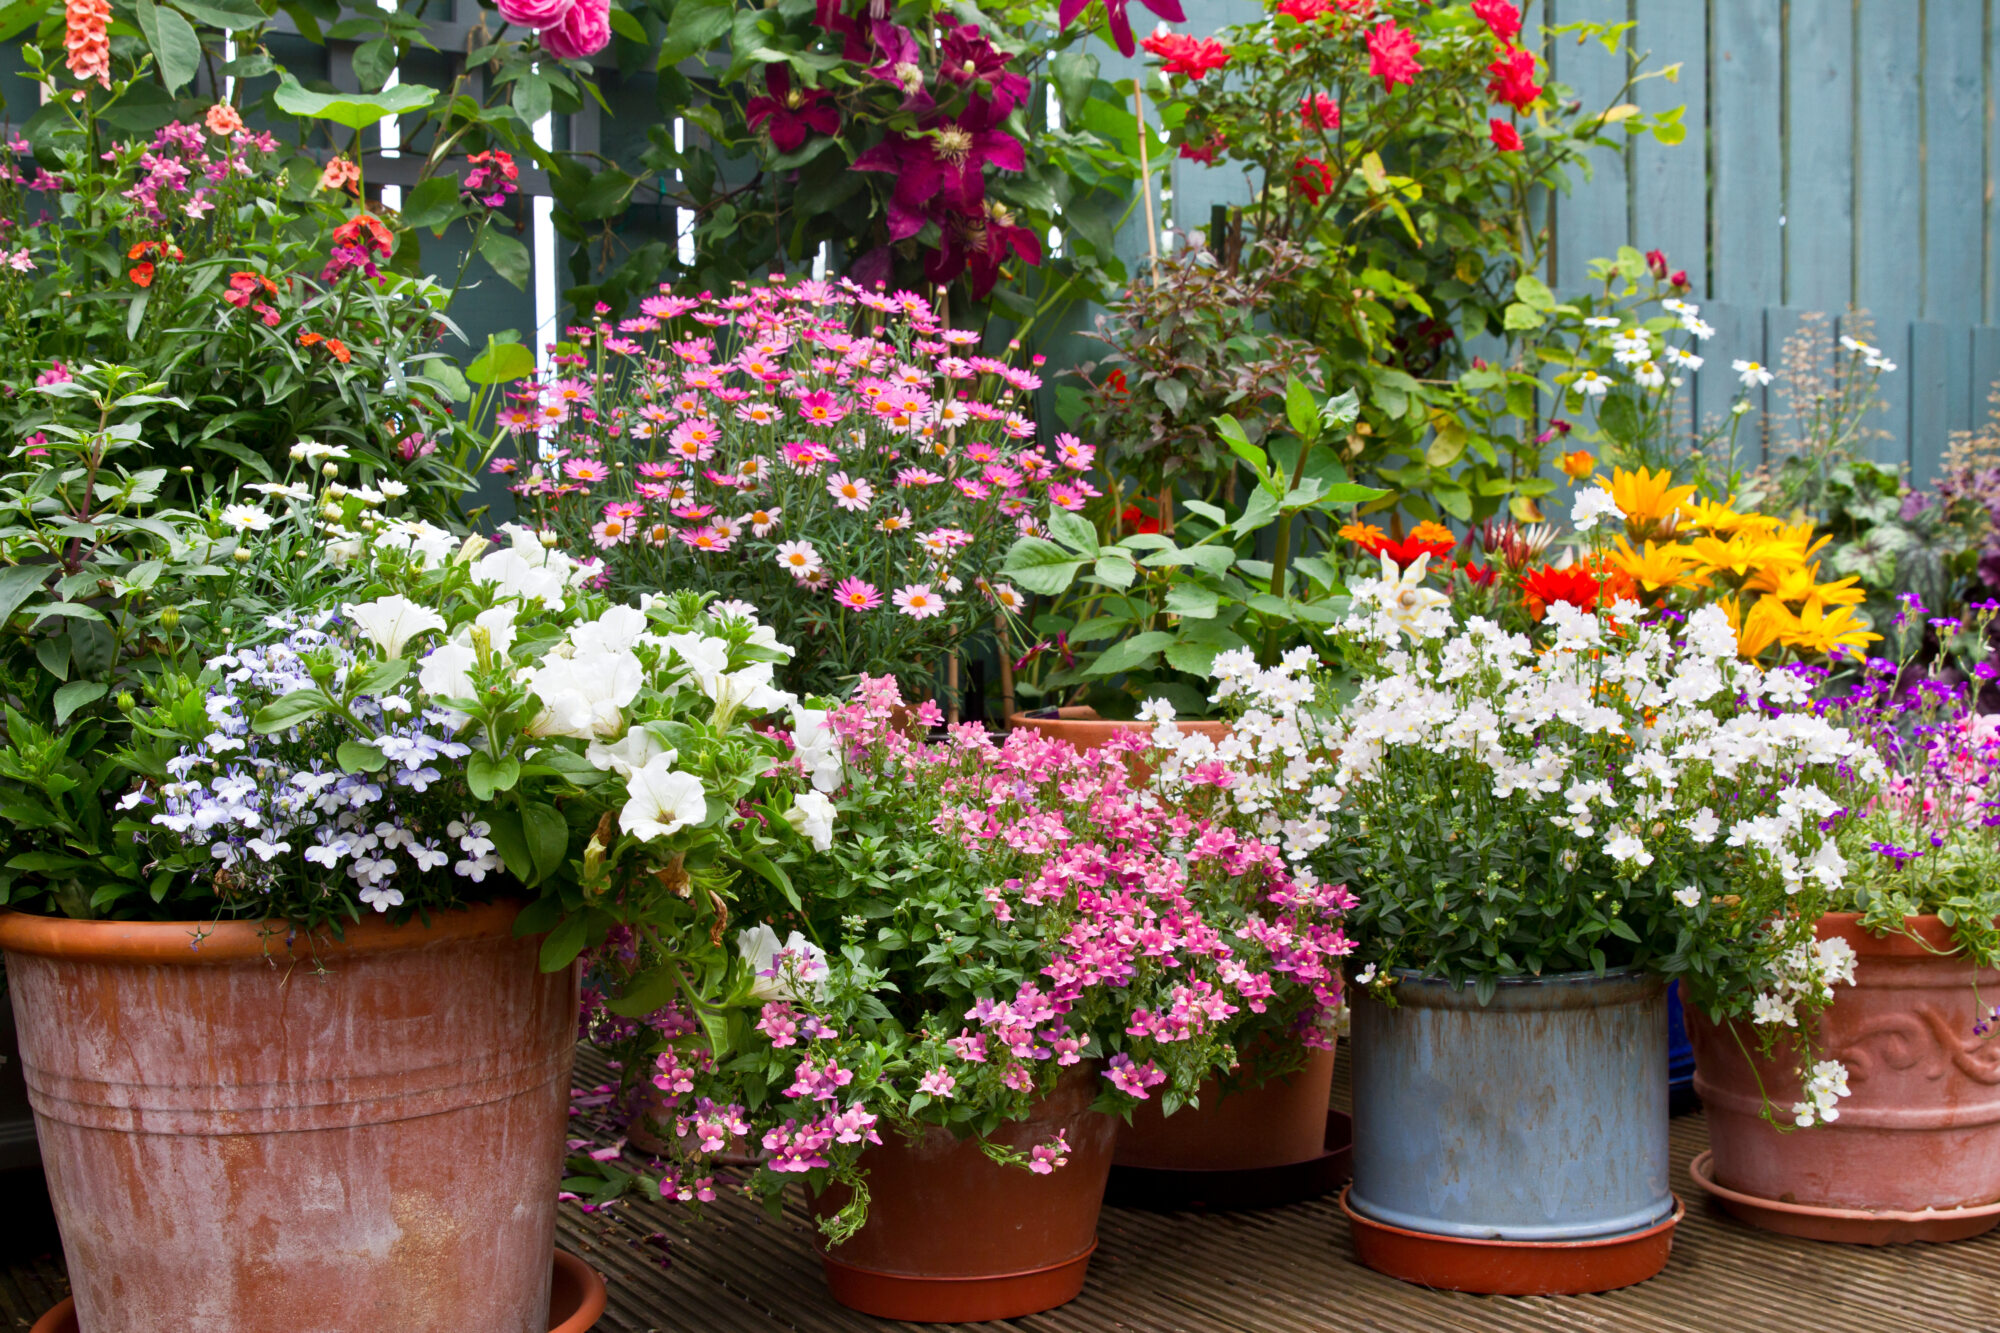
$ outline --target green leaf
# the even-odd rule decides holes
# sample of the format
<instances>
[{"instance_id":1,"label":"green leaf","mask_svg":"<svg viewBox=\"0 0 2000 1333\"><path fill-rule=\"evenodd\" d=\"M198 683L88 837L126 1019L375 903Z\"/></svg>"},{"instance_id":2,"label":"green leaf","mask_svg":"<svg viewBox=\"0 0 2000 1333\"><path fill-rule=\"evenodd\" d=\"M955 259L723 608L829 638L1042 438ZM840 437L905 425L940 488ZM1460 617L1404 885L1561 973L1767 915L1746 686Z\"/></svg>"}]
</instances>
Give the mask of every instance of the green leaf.
<instances>
[{"instance_id":1,"label":"green leaf","mask_svg":"<svg viewBox=\"0 0 2000 1333\"><path fill-rule=\"evenodd\" d=\"M478 247L479 252L502 278L518 289L525 291L531 271L531 256L527 247L521 242L489 227L481 236Z\"/></svg>"},{"instance_id":2,"label":"green leaf","mask_svg":"<svg viewBox=\"0 0 2000 1333\"><path fill-rule=\"evenodd\" d=\"M738 858L743 864L782 892L795 910L803 910L803 904L790 878L783 869L755 848L745 848L738 852Z\"/></svg>"},{"instance_id":3,"label":"green leaf","mask_svg":"<svg viewBox=\"0 0 2000 1333\"><path fill-rule=\"evenodd\" d=\"M1294 434L1302 441L1311 442L1319 435L1321 427L1319 408L1309 386L1295 378L1287 380L1285 397L1287 422Z\"/></svg>"},{"instance_id":4,"label":"green leaf","mask_svg":"<svg viewBox=\"0 0 2000 1333\"><path fill-rule=\"evenodd\" d=\"M1064 114L1072 120L1078 116L1089 96L1092 84L1098 76L1099 62L1095 56L1079 49L1073 49L1056 55L1050 61L1050 71Z\"/></svg>"},{"instance_id":5,"label":"green leaf","mask_svg":"<svg viewBox=\"0 0 2000 1333\"><path fill-rule=\"evenodd\" d=\"M609 21L611 28L618 36L640 45L650 47L651 41L644 27L635 16L614 3L610 8Z\"/></svg>"},{"instance_id":6,"label":"green leaf","mask_svg":"<svg viewBox=\"0 0 2000 1333\"><path fill-rule=\"evenodd\" d=\"M1183 501L1183 506L1190 512L1206 519L1218 526L1226 525L1229 521L1227 514L1219 507L1205 501L1191 499Z\"/></svg>"},{"instance_id":7,"label":"green leaf","mask_svg":"<svg viewBox=\"0 0 2000 1333\"><path fill-rule=\"evenodd\" d=\"M108 691L108 685L102 681L80 681L69 682L57 690L54 696L55 722L59 726L64 725L77 709L104 696Z\"/></svg>"},{"instance_id":8,"label":"green leaf","mask_svg":"<svg viewBox=\"0 0 2000 1333\"><path fill-rule=\"evenodd\" d=\"M382 88L396 69L398 61L397 43L391 37L383 36L362 43L354 49L351 59L355 75L365 89L373 90Z\"/></svg>"},{"instance_id":9,"label":"green leaf","mask_svg":"<svg viewBox=\"0 0 2000 1333\"><path fill-rule=\"evenodd\" d=\"M655 68L664 69L713 46L718 39L730 32L734 17L734 0L680 0L673 8Z\"/></svg>"},{"instance_id":10,"label":"green leaf","mask_svg":"<svg viewBox=\"0 0 2000 1333\"><path fill-rule=\"evenodd\" d=\"M406 192L401 213L401 219L406 226L440 229L459 213L459 181L453 176L436 176L420 182Z\"/></svg>"},{"instance_id":11,"label":"green leaf","mask_svg":"<svg viewBox=\"0 0 2000 1333\"><path fill-rule=\"evenodd\" d=\"M679 988L679 974L676 966L668 964L643 973L629 981L621 994L605 1003L605 1008L620 1017L643 1018L669 1005L677 996Z\"/></svg>"},{"instance_id":12,"label":"green leaf","mask_svg":"<svg viewBox=\"0 0 2000 1333\"><path fill-rule=\"evenodd\" d=\"M317 689L305 689L288 694L259 710L251 721L252 730L261 734L272 734L290 729L332 708L332 701Z\"/></svg>"},{"instance_id":13,"label":"green leaf","mask_svg":"<svg viewBox=\"0 0 2000 1333\"><path fill-rule=\"evenodd\" d=\"M540 953L540 967L543 972L556 972L568 967L586 946L588 938L588 916L580 912L566 917L544 939Z\"/></svg>"},{"instance_id":14,"label":"green leaf","mask_svg":"<svg viewBox=\"0 0 2000 1333\"><path fill-rule=\"evenodd\" d=\"M137 0L136 9L141 29L156 59L162 80L171 94L192 83L200 68L202 56L201 43L192 26L179 12L154 5L151 0Z\"/></svg>"},{"instance_id":15,"label":"green leaf","mask_svg":"<svg viewBox=\"0 0 2000 1333\"><path fill-rule=\"evenodd\" d=\"M561 812L553 805L541 802L528 802L522 806L523 828L538 881L548 879L560 870L566 858L569 844L569 827Z\"/></svg>"},{"instance_id":16,"label":"green leaf","mask_svg":"<svg viewBox=\"0 0 2000 1333\"><path fill-rule=\"evenodd\" d=\"M1260 487L1250 493L1243 512L1230 526L1230 530L1239 536L1265 527L1276 517L1280 508L1280 501L1267 490Z\"/></svg>"},{"instance_id":17,"label":"green leaf","mask_svg":"<svg viewBox=\"0 0 2000 1333\"><path fill-rule=\"evenodd\" d=\"M1188 387L1178 380L1168 379L1160 379L1153 382L1153 393L1169 410L1175 416L1179 416L1185 409L1189 395Z\"/></svg>"},{"instance_id":18,"label":"green leaf","mask_svg":"<svg viewBox=\"0 0 2000 1333\"><path fill-rule=\"evenodd\" d=\"M1086 561L1075 557L1054 543L1038 537L1021 537L1010 548L1002 569L1004 575L1030 592L1052 596L1067 591Z\"/></svg>"},{"instance_id":19,"label":"green leaf","mask_svg":"<svg viewBox=\"0 0 2000 1333\"><path fill-rule=\"evenodd\" d=\"M265 22L267 16L261 8L250 0L173 0L175 7L196 20L227 31L238 31L259 26Z\"/></svg>"},{"instance_id":20,"label":"green leaf","mask_svg":"<svg viewBox=\"0 0 2000 1333\"><path fill-rule=\"evenodd\" d=\"M342 743L336 751L336 761L342 770L349 773L373 773L382 771L387 765L387 758L376 745L356 740L349 740Z\"/></svg>"},{"instance_id":21,"label":"green leaf","mask_svg":"<svg viewBox=\"0 0 2000 1333\"><path fill-rule=\"evenodd\" d=\"M1218 593L1196 584L1181 584L1169 589L1163 605L1167 612L1189 618L1212 619L1217 613L1219 602Z\"/></svg>"},{"instance_id":22,"label":"green leaf","mask_svg":"<svg viewBox=\"0 0 2000 1333\"><path fill-rule=\"evenodd\" d=\"M437 95L435 89L416 83L401 84L372 95L349 93L321 94L308 91L289 73L283 73L273 99L279 108L295 116L325 120L358 131L391 116L415 112L429 107Z\"/></svg>"},{"instance_id":23,"label":"green leaf","mask_svg":"<svg viewBox=\"0 0 2000 1333\"><path fill-rule=\"evenodd\" d=\"M380 694L393 687L408 674L413 664L409 659L399 657L374 662L356 674L350 681L350 688L354 693L371 696Z\"/></svg>"},{"instance_id":24,"label":"green leaf","mask_svg":"<svg viewBox=\"0 0 2000 1333\"><path fill-rule=\"evenodd\" d=\"M1055 540L1076 551L1089 556L1096 556L1100 550L1095 527L1081 515L1065 509L1056 508L1051 510L1047 525Z\"/></svg>"},{"instance_id":25,"label":"green leaf","mask_svg":"<svg viewBox=\"0 0 2000 1333\"><path fill-rule=\"evenodd\" d=\"M1546 322L1545 316L1523 303L1515 302L1507 305L1504 312L1503 323L1505 330L1512 332L1531 331L1543 327Z\"/></svg>"},{"instance_id":26,"label":"green leaf","mask_svg":"<svg viewBox=\"0 0 2000 1333\"><path fill-rule=\"evenodd\" d=\"M1093 569L1093 574L1099 581L1122 590L1130 587L1135 580L1136 570L1130 556L1123 551L1111 550L1100 556Z\"/></svg>"},{"instance_id":27,"label":"green leaf","mask_svg":"<svg viewBox=\"0 0 2000 1333\"><path fill-rule=\"evenodd\" d=\"M1354 389L1350 388L1325 403L1321 410L1321 422L1326 429L1338 433L1343 433L1350 429L1359 417L1360 404L1358 395Z\"/></svg>"},{"instance_id":28,"label":"green leaf","mask_svg":"<svg viewBox=\"0 0 2000 1333\"><path fill-rule=\"evenodd\" d=\"M506 383L530 377L536 373L536 363L534 352L521 343L489 340L487 348L466 368L465 377L473 383L484 385Z\"/></svg>"},{"instance_id":29,"label":"green leaf","mask_svg":"<svg viewBox=\"0 0 2000 1333\"><path fill-rule=\"evenodd\" d=\"M1516 281L1514 288L1517 299L1530 308L1544 314L1554 310L1556 303L1553 294L1545 282L1531 274L1523 274Z\"/></svg>"},{"instance_id":30,"label":"green leaf","mask_svg":"<svg viewBox=\"0 0 2000 1333\"><path fill-rule=\"evenodd\" d=\"M1176 641L1176 635L1162 631L1149 631L1135 635L1112 646L1084 671L1086 676L1105 675L1137 670L1148 664L1153 657Z\"/></svg>"},{"instance_id":31,"label":"green leaf","mask_svg":"<svg viewBox=\"0 0 2000 1333\"><path fill-rule=\"evenodd\" d=\"M29 597L43 588L52 574L57 572L53 566L35 565L15 565L0 569L0 627L4 627L11 617Z\"/></svg>"},{"instance_id":32,"label":"green leaf","mask_svg":"<svg viewBox=\"0 0 2000 1333\"><path fill-rule=\"evenodd\" d=\"M1144 558L1141 563L1149 567L1176 567L1192 565L1218 575L1226 572L1235 561L1235 554L1230 548L1219 545L1198 545L1193 547L1175 548L1158 552Z\"/></svg>"},{"instance_id":33,"label":"green leaf","mask_svg":"<svg viewBox=\"0 0 2000 1333\"><path fill-rule=\"evenodd\" d=\"M513 755L507 755L497 759L484 750L477 750L468 759L466 771L468 785L475 799L484 802L491 801L496 793L512 790L520 778L520 763Z\"/></svg>"},{"instance_id":34,"label":"green leaf","mask_svg":"<svg viewBox=\"0 0 2000 1333\"><path fill-rule=\"evenodd\" d=\"M1218 433L1233 453L1250 465L1260 479L1268 475L1270 470L1268 456L1264 450L1250 442L1241 425L1234 417L1224 416L1216 419L1214 424Z\"/></svg>"},{"instance_id":35,"label":"green leaf","mask_svg":"<svg viewBox=\"0 0 2000 1333\"><path fill-rule=\"evenodd\" d=\"M527 883L533 876L533 862L518 813L511 805L491 805L482 813L489 826L489 835L508 870L517 879Z\"/></svg>"}]
</instances>

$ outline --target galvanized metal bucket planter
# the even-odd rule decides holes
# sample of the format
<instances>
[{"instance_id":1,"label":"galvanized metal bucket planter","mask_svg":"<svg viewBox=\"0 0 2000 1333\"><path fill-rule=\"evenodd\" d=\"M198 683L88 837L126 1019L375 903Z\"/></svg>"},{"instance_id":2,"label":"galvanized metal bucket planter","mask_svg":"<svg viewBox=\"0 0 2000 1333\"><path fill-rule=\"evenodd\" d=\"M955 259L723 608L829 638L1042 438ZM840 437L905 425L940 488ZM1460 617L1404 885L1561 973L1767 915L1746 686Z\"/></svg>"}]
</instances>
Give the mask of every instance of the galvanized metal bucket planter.
<instances>
[{"instance_id":1,"label":"galvanized metal bucket planter","mask_svg":"<svg viewBox=\"0 0 2000 1333\"><path fill-rule=\"evenodd\" d=\"M1648 1278L1664 1267L1678 1210L1670 1185L1665 984L1651 974L1631 969L1507 980L1483 1007L1472 990L1398 971L1393 1007L1355 990L1352 1030L1354 1117L1353 1183L1342 1201L1355 1221L1356 1249L1364 1263L1407 1280L1449 1289L1518 1294L1606 1290Z\"/></svg>"}]
</instances>

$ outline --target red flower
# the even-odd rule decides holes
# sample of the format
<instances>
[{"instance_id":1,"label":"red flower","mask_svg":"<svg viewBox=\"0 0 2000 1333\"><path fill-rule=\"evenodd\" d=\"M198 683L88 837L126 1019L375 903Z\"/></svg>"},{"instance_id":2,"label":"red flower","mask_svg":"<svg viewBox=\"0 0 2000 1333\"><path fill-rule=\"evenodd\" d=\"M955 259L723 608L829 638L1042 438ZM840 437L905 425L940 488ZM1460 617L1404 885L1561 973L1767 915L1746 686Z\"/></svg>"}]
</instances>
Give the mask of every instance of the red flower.
<instances>
[{"instance_id":1,"label":"red flower","mask_svg":"<svg viewBox=\"0 0 2000 1333\"><path fill-rule=\"evenodd\" d=\"M1522 138L1515 127L1509 122L1499 119L1491 119L1488 124L1493 145L1501 152L1512 152L1521 151L1524 146Z\"/></svg>"},{"instance_id":2,"label":"red flower","mask_svg":"<svg viewBox=\"0 0 2000 1333\"><path fill-rule=\"evenodd\" d=\"M1218 131L1202 144L1197 145L1191 142L1183 142L1179 148L1179 157L1196 161L1206 165L1213 165L1217 155L1227 144L1225 135Z\"/></svg>"},{"instance_id":3,"label":"red flower","mask_svg":"<svg viewBox=\"0 0 2000 1333\"><path fill-rule=\"evenodd\" d=\"M1149 37L1141 44L1145 50L1163 58L1162 71L1167 74L1184 75L1198 82L1205 73L1225 67L1229 58L1223 45L1215 39L1199 40L1187 34L1163 33Z\"/></svg>"},{"instance_id":4,"label":"red flower","mask_svg":"<svg viewBox=\"0 0 2000 1333\"><path fill-rule=\"evenodd\" d=\"M1491 587L1497 578L1497 569L1468 562L1455 568L1465 576L1470 584L1481 587Z\"/></svg>"},{"instance_id":5,"label":"red flower","mask_svg":"<svg viewBox=\"0 0 2000 1333\"><path fill-rule=\"evenodd\" d=\"M1301 157L1295 164L1292 185L1312 204L1316 204L1330 192L1334 183L1334 173L1321 159Z\"/></svg>"},{"instance_id":6,"label":"red flower","mask_svg":"<svg viewBox=\"0 0 2000 1333\"><path fill-rule=\"evenodd\" d=\"M1280 0L1275 9L1276 13L1290 17L1300 24L1308 24L1319 17L1333 11L1332 0Z\"/></svg>"},{"instance_id":7,"label":"red flower","mask_svg":"<svg viewBox=\"0 0 2000 1333\"><path fill-rule=\"evenodd\" d=\"M1586 611L1594 609L1599 602L1602 584L1588 568L1579 563L1565 567L1543 566L1529 572L1522 582L1522 594L1531 617L1538 621L1543 618L1549 605L1561 602Z\"/></svg>"},{"instance_id":8,"label":"red flower","mask_svg":"<svg viewBox=\"0 0 2000 1333\"><path fill-rule=\"evenodd\" d=\"M1650 272L1656 280L1666 281L1668 274L1668 266L1666 257L1663 251L1655 249L1646 252L1645 261Z\"/></svg>"},{"instance_id":9,"label":"red flower","mask_svg":"<svg viewBox=\"0 0 2000 1333\"><path fill-rule=\"evenodd\" d=\"M305 331L300 333L297 341L301 347L309 348L325 341L325 336L316 332Z\"/></svg>"},{"instance_id":10,"label":"red flower","mask_svg":"<svg viewBox=\"0 0 2000 1333\"><path fill-rule=\"evenodd\" d=\"M1341 124L1340 109L1334 98L1326 94L1318 94L1301 99L1300 112L1305 129L1336 130Z\"/></svg>"},{"instance_id":11,"label":"red flower","mask_svg":"<svg viewBox=\"0 0 2000 1333\"><path fill-rule=\"evenodd\" d=\"M1121 369L1115 368L1106 373L1102 387L1109 393L1121 398L1129 396L1129 387L1126 373Z\"/></svg>"},{"instance_id":12,"label":"red flower","mask_svg":"<svg viewBox=\"0 0 2000 1333\"><path fill-rule=\"evenodd\" d=\"M1504 44L1510 44L1521 29L1521 14L1509 0L1473 0L1471 7L1474 14L1486 24L1498 40Z\"/></svg>"},{"instance_id":13,"label":"red flower","mask_svg":"<svg viewBox=\"0 0 2000 1333\"><path fill-rule=\"evenodd\" d=\"M142 288L149 287L155 274L155 266L152 262L148 261L137 264L130 270L129 277L133 284Z\"/></svg>"},{"instance_id":14,"label":"red flower","mask_svg":"<svg viewBox=\"0 0 2000 1333\"><path fill-rule=\"evenodd\" d=\"M351 361L351 352L340 340L328 338L325 343L328 350L339 363L346 364Z\"/></svg>"},{"instance_id":15,"label":"red flower","mask_svg":"<svg viewBox=\"0 0 2000 1333\"><path fill-rule=\"evenodd\" d=\"M274 282L252 271L235 271L228 282L229 290L222 295L226 302L240 309L248 308L252 300L260 289L271 297L277 297L278 290Z\"/></svg>"},{"instance_id":16,"label":"red flower","mask_svg":"<svg viewBox=\"0 0 2000 1333\"><path fill-rule=\"evenodd\" d=\"M1160 532L1160 521L1155 517L1148 517L1136 504L1125 507L1120 516L1124 530L1127 534L1156 533Z\"/></svg>"},{"instance_id":17,"label":"red flower","mask_svg":"<svg viewBox=\"0 0 2000 1333\"><path fill-rule=\"evenodd\" d=\"M1492 77L1487 86L1488 93L1497 101L1512 106L1518 111L1525 111L1543 91L1535 81L1536 59L1532 52L1518 48L1511 48L1487 67Z\"/></svg>"},{"instance_id":18,"label":"red flower","mask_svg":"<svg viewBox=\"0 0 2000 1333\"><path fill-rule=\"evenodd\" d=\"M1685 270L1677 270L1672 273L1668 280L1670 285L1676 288L1685 289L1691 285Z\"/></svg>"},{"instance_id":19,"label":"red flower","mask_svg":"<svg viewBox=\"0 0 2000 1333\"><path fill-rule=\"evenodd\" d=\"M1391 90L1397 84L1411 84L1422 69L1416 58L1421 51L1414 35L1387 18L1369 29L1366 42L1370 57L1369 76L1382 78L1385 92Z\"/></svg>"},{"instance_id":20,"label":"red flower","mask_svg":"<svg viewBox=\"0 0 2000 1333\"><path fill-rule=\"evenodd\" d=\"M1108 28L1113 41L1122 55L1130 57L1135 50L1128 9L1130 0L1103 0ZM1168 22L1185 22L1185 16L1179 0L1139 0L1147 9ZM1066 28L1090 6L1093 0L1060 0L1058 15L1059 27Z\"/></svg>"},{"instance_id":21,"label":"red flower","mask_svg":"<svg viewBox=\"0 0 2000 1333\"><path fill-rule=\"evenodd\" d=\"M386 224L368 214L359 214L334 229L333 237L336 244L362 249L375 249L386 255L393 250L393 236Z\"/></svg>"}]
</instances>

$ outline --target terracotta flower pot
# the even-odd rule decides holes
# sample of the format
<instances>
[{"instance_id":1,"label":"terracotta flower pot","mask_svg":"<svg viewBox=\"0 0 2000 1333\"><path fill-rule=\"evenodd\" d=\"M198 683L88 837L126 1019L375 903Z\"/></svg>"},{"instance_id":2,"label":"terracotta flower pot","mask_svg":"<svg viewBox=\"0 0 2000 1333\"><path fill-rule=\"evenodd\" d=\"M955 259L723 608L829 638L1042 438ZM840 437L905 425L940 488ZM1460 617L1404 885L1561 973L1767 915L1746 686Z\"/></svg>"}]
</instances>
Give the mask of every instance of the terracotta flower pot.
<instances>
[{"instance_id":1,"label":"terracotta flower pot","mask_svg":"<svg viewBox=\"0 0 2000 1333\"><path fill-rule=\"evenodd\" d=\"M542 974L535 941L511 936L519 904L493 904L395 928L373 918L347 928L345 940L289 938L283 925L85 922L0 913L0 944L19 1015L22 1056L81 1327L87 1333L356 1333L363 1331L546 1333L577 991L575 973Z\"/></svg>"},{"instance_id":2,"label":"terracotta flower pot","mask_svg":"<svg viewBox=\"0 0 2000 1333\"><path fill-rule=\"evenodd\" d=\"M1082 1291L1119 1121L1089 1109L1096 1091L1097 1068L1089 1064L1071 1069L1028 1119L1002 1126L992 1140L1024 1152L1064 1131L1069 1145L1068 1164L1046 1175L993 1162L977 1143L933 1126L913 1142L891 1133L861 1157L871 1195L867 1222L855 1236L821 1255L830 1292L838 1303L877 1317L925 1322L972 1322L1021 1317L1064 1304ZM822 1218L840 1210L849 1195L837 1187L818 1197L813 1207Z\"/></svg>"},{"instance_id":3,"label":"terracotta flower pot","mask_svg":"<svg viewBox=\"0 0 2000 1333\"><path fill-rule=\"evenodd\" d=\"M1783 1133L1760 1118L1765 1103L1757 1080L1783 1114L1798 1097L1796 1060L1781 1043L1776 1060L1756 1056L1757 1038L1747 1025L1739 1025L1743 1043L1690 1005L1687 1016L1696 1057L1695 1087L1707 1111L1713 1150L1701 1167L1733 1212L1765 1228L1818 1239L1870 1242L1964 1238L2000 1225L2000 1045L1973 1035L1982 996L1988 1005L2000 991L2000 972L1978 968L1954 948L1949 930L1934 917L1909 918L1922 942L1899 935L1879 938L1860 929L1855 914L1837 913L1819 921L1820 938L1844 938L1858 954L1855 986L1835 986L1835 1000L1817 1019L1822 1056L1847 1066L1851 1095L1841 1101L1835 1122Z\"/></svg>"},{"instance_id":4,"label":"terracotta flower pot","mask_svg":"<svg viewBox=\"0 0 2000 1333\"><path fill-rule=\"evenodd\" d=\"M1182 1108L1167 1117L1156 1099L1141 1103L1120 1130L1107 1195L1108 1204L1164 1210L1268 1208L1320 1197L1337 1189L1348 1177L1351 1128L1348 1117L1329 1109L1334 1051L1307 1051L1305 1066L1289 1074L1225 1094L1214 1079L1200 1087L1198 1106Z\"/></svg>"},{"instance_id":5,"label":"terracotta flower pot","mask_svg":"<svg viewBox=\"0 0 2000 1333\"><path fill-rule=\"evenodd\" d=\"M1154 724L1132 720L1103 719L1089 706L1068 706L1058 709L1059 717L1050 718L1015 712L1007 718L1010 729L1035 731L1052 739L1066 741L1080 753L1101 747L1115 736L1131 733L1150 735ZM1203 735L1219 742L1230 734L1230 724L1217 721L1177 720L1177 725L1183 733ZM1135 756L1127 756L1126 762L1135 782L1143 785L1153 774L1151 767Z\"/></svg>"},{"instance_id":6,"label":"terracotta flower pot","mask_svg":"<svg viewBox=\"0 0 2000 1333\"><path fill-rule=\"evenodd\" d=\"M1199 1104L1165 1117L1157 1098L1141 1103L1119 1135L1114 1160L1118 1167L1215 1171L1241 1171L1300 1163L1323 1155L1335 1057L1332 1049L1309 1052L1305 1066L1291 1074L1224 1096L1213 1079L1199 1089Z\"/></svg>"}]
</instances>

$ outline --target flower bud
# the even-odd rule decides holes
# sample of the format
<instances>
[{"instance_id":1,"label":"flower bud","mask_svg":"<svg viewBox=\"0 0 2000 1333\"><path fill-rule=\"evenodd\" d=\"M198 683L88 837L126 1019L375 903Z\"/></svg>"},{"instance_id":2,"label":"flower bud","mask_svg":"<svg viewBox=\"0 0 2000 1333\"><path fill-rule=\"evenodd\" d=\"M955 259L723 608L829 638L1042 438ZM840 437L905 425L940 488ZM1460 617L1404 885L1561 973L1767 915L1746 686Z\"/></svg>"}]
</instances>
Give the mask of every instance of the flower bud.
<instances>
[{"instance_id":1,"label":"flower bud","mask_svg":"<svg viewBox=\"0 0 2000 1333\"><path fill-rule=\"evenodd\" d=\"M249 563L253 557L251 552L247 549L240 546L232 553L232 559L239 564Z\"/></svg>"},{"instance_id":2,"label":"flower bud","mask_svg":"<svg viewBox=\"0 0 2000 1333\"><path fill-rule=\"evenodd\" d=\"M161 610L159 618L160 627L164 630L170 632L177 628L180 620L180 613L177 607L168 605Z\"/></svg>"},{"instance_id":3,"label":"flower bud","mask_svg":"<svg viewBox=\"0 0 2000 1333\"><path fill-rule=\"evenodd\" d=\"M333 462L329 461L323 465L321 470L323 476L330 478L334 477L338 475L338 466Z\"/></svg>"},{"instance_id":4,"label":"flower bud","mask_svg":"<svg viewBox=\"0 0 2000 1333\"><path fill-rule=\"evenodd\" d=\"M121 713L130 713L136 707L136 701L133 695L128 691L122 691L116 698L116 706Z\"/></svg>"}]
</instances>

